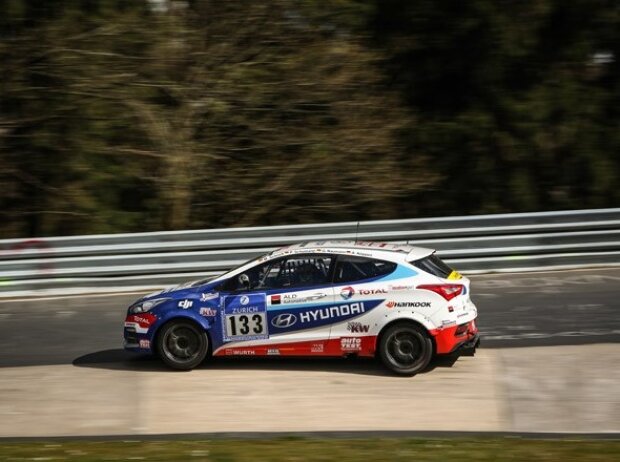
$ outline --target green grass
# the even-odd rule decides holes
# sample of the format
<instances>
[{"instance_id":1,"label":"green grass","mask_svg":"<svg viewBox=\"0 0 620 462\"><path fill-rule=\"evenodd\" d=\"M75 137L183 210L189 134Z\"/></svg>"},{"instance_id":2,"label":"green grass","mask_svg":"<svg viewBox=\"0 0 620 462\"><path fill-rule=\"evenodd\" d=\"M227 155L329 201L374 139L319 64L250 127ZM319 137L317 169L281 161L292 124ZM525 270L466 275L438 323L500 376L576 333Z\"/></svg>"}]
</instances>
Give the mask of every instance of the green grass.
<instances>
[{"instance_id":1,"label":"green grass","mask_svg":"<svg viewBox=\"0 0 620 462\"><path fill-rule=\"evenodd\" d=\"M435 438L431 439L414 438L320 439L307 438L249 439L182 440L165 441L63 442L25 442L0 444L0 461L38 460L99 461L137 460L168 461L211 461L215 462L238 461L258 462L265 461L340 461L371 461L517 461L620 461L620 441L600 440L530 440L518 438Z\"/></svg>"}]
</instances>

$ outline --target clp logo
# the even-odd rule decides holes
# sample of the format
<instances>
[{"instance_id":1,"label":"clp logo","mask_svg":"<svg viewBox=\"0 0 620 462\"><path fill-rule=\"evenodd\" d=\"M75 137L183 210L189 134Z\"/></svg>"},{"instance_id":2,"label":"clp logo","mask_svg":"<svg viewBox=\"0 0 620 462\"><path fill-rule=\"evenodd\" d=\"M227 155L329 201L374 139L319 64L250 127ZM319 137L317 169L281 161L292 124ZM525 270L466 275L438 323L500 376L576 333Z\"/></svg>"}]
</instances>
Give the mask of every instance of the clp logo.
<instances>
[{"instance_id":1,"label":"clp logo","mask_svg":"<svg viewBox=\"0 0 620 462\"><path fill-rule=\"evenodd\" d=\"M249 302L249 297L244 295L240 297L240 304L243 305L247 305Z\"/></svg>"},{"instance_id":2,"label":"clp logo","mask_svg":"<svg viewBox=\"0 0 620 462\"><path fill-rule=\"evenodd\" d=\"M350 286L342 289L341 290L340 294L343 299L347 300L351 298L355 293L355 290L351 287Z\"/></svg>"}]
</instances>

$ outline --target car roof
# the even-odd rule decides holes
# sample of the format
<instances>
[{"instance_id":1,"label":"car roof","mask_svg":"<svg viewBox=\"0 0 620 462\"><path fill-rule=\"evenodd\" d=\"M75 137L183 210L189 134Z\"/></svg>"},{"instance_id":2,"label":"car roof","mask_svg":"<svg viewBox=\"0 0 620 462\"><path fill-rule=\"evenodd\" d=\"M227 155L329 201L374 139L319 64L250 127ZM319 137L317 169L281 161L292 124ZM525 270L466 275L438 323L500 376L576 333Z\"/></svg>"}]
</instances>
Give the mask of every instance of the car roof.
<instances>
[{"instance_id":1,"label":"car roof","mask_svg":"<svg viewBox=\"0 0 620 462\"><path fill-rule=\"evenodd\" d=\"M347 254L380 258L387 259L394 261L414 261L434 253L434 249L419 247L408 244L368 241L326 240L328 241L311 241L295 244L275 250L268 257L273 258L291 254L319 252Z\"/></svg>"}]
</instances>

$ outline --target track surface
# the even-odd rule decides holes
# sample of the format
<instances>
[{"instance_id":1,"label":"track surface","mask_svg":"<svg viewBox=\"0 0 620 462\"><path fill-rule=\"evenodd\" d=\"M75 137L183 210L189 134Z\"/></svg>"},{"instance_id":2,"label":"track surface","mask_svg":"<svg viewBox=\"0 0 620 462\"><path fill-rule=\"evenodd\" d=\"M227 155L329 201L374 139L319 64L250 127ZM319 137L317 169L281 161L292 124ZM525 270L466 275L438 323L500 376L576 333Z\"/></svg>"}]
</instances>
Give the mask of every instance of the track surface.
<instances>
[{"instance_id":1,"label":"track surface","mask_svg":"<svg viewBox=\"0 0 620 462\"><path fill-rule=\"evenodd\" d=\"M472 276L472 298L479 309L479 327L481 331L483 348L559 345L620 342L620 268L539 273ZM135 358L120 349L123 323L126 307L141 294L65 297L63 298L8 300L0 301L0 367L102 362L112 363ZM296 360L289 360L293 366Z\"/></svg>"}]
</instances>

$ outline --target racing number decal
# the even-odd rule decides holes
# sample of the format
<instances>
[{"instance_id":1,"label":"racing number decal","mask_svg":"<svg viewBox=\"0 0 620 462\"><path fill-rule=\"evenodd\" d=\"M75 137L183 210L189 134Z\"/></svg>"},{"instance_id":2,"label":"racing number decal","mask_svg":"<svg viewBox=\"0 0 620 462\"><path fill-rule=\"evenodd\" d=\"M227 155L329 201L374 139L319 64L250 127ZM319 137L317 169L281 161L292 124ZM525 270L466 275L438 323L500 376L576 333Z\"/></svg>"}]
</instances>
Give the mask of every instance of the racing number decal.
<instances>
[{"instance_id":1,"label":"racing number decal","mask_svg":"<svg viewBox=\"0 0 620 462\"><path fill-rule=\"evenodd\" d=\"M264 339L268 339L268 329L266 307L266 294L250 294L248 295L238 295L225 297L223 301L223 314L222 321L223 325L224 341L255 340Z\"/></svg>"},{"instance_id":2,"label":"racing number decal","mask_svg":"<svg viewBox=\"0 0 620 462\"><path fill-rule=\"evenodd\" d=\"M239 335L261 335L265 333L265 313L258 313L249 315L248 314L232 315L226 315L227 329L226 333L228 337L235 337Z\"/></svg>"}]
</instances>

